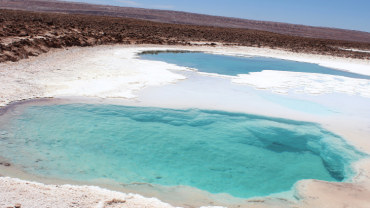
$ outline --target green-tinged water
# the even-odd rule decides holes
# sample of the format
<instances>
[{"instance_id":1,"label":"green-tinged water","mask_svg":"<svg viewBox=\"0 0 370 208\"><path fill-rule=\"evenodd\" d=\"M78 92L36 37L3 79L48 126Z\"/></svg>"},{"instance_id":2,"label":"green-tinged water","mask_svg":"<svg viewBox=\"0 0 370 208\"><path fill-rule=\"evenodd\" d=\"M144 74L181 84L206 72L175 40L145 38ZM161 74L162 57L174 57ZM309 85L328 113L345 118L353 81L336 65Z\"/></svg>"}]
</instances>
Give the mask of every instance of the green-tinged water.
<instances>
[{"instance_id":1,"label":"green-tinged water","mask_svg":"<svg viewBox=\"0 0 370 208\"><path fill-rule=\"evenodd\" d=\"M362 156L339 137L323 129L318 124L244 114L194 109L186 110L108 105L68 104L60 105L26 107L20 114L13 115L11 119L0 125L0 154L29 173L42 176L81 181L107 178L123 183L142 182L169 186L180 185L191 186L214 193L228 193L234 196L243 198L266 195L290 190L295 182L302 179L317 179L329 181L340 181L353 175L349 164Z\"/></svg>"},{"instance_id":2,"label":"green-tinged water","mask_svg":"<svg viewBox=\"0 0 370 208\"><path fill-rule=\"evenodd\" d=\"M219 55L197 52L187 52L189 53L172 51L167 52L165 51L159 51L153 52L148 51L139 55L144 59L149 60L162 61L186 67L195 68L202 72L211 73L215 73L225 75L235 76L239 74L247 74L251 72L260 72L264 70L271 70L297 72L316 73L363 79L370 79L370 76L363 75L324 67L314 64L290 61L271 58L259 57L242 57Z\"/></svg>"}]
</instances>

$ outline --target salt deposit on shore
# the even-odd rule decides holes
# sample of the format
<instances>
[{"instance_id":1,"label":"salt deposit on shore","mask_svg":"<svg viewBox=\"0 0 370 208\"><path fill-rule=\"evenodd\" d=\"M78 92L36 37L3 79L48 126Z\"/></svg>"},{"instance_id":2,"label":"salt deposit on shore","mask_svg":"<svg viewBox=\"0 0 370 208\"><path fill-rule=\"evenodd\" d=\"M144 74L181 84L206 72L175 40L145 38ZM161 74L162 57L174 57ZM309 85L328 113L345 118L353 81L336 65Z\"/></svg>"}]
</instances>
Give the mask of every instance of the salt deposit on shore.
<instances>
[{"instance_id":1,"label":"salt deposit on shore","mask_svg":"<svg viewBox=\"0 0 370 208\"><path fill-rule=\"evenodd\" d=\"M157 50L176 49L202 51L228 55L261 56L320 64L320 65L367 75L370 75L370 62L362 60L350 60L341 58L292 53L283 51L259 48L235 47L200 47L158 46L101 46L90 48L71 48L67 50L59 50L15 63L0 63L0 106L4 106L12 102L28 99L66 95L87 96L105 98L118 98L135 99L135 92L148 86L163 85L175 83L185 79L185 76L170 71L167 69L190 71L187 68L161 62L157 62L134 59L135 53L145 50ZM129 195L122 193L105 190L97 187L75 186L60 186L46 185L4 177L0 177L0 208L20 203L25 207L65 207L69 206L84 207L173 207L156 199L149 199L136 195ZM332 75L326 75L321 78L314 74L308 75L304 73L299 74L292 72L287 73L264 71L236 77L224 77L231 79L233 83L250 85L259 88L274 89L278 93L285 93L288 88L305 87L304 91L313 94L334 91L352 94L359 93L364 96L369 96L369 81L353 79L336 80ZM353 207L365 207L370 201L366 198L370 193L367 165L362 165L363 175L359 174L357 182L362 184L342 183L332 188L334 183L322 182L310 180L299 182L296 187L296 195L303 198L299 203L288 203L290 207L324 207L338 207L349 201ZM264 199L258 199L248 207L271 207ZM334 198L331 193L334 188L341 198ZM326 84L315 83L315 79L322 79ZM351 190L353 197L348 195L347 190ZM275 205L279 207L287 207L286 203L284 206Z\"/></svg>"},{"instance_id":2,"label":"salt deposit on shore","mask_svg":"<svg viewBox=\"0 0 370 208\"><path fill-rule=\"evenodd\" d=\"M124 46L100 46L91 48L74 48L67 50L57 50L52 53L44 54L39 57L23 60L17 63L1 63L0 75L1 88L0 95L0 106L4 106L11 102L27 99L43 97L53 97L61 95L75 95L108 98L122 98L131 99L136 98L132 93L147 86L161 85L174 83L187 78L169 71L167 69L180 70L189 70L189 69L166 63L135 59L135 53L146 50L155 50L178 49L209 52L228 55L262 56L322 64L320 65L336 68L366 75L370 75L370 62L363 60L348 60L339 58L301 54L268 49L241 47L210 47L148 46L144 47ZM318 89L307 89L308 93L317 90L324 92L332 90L340 92L351 93L358 92L368 97L367 91L370 82L356 81L347 79L342 82L325 75L325 86L308 78L307 73L301 73L304 77L299 81L306 80L311 81L309 86ZM256 78L260 80L271 76L271 72L261 72L232 79L234 83L250 84L258 88L265 88L265 82L251 83L250 80ZM279 79L269 84L269 88L296 87L297 83L287 83L287 79L296 79L296 74L288 72L283 74L279 72ZM351 89L342 89L343 84Z\"/></svg>"},{"instance_id":3,"label":"salt deposit on shore","mask_svg":"<svg viewBox=\"0 0 370 208\"><path fill-rule=\"evenodd\" d=\"M108 190L92 186L79 186L65 185L61 186L55 185L46 185L39 183L20 180L7 177L0 177L0 207L13 207L19 203L22 207L30 208L51 207L65 208L66 207L80 207L103 208L107 207L111 208L116 207L125 207L129 208L144 207L172 208L173 206L162 202L155 198L145 198L136 194L127 194Z\"/></svg>"},{"instance_id":4,"label":"salt deposit on shore","mask_svg":"<svg viewBox=\"0 0 370 208\"><path fill-rule=\"evenodd\" d=\"M335 92L353 95L358 94L364 97L370 97L370 80L359 79L330 75L325 75L313 73L289 72L279 71L265 70L261 72L254 72L247 74L238 75L238 77L232 79L232 82L236 84L243 84L252 86L258 89L272 89L275 93L287 94L289 89L304 88L299 90L295 90L296 93L304 93L316 95Z\"/></svg>"},{"instance_id":5,"label":"salt deposit on shore","mask_svg":"<svg viewBox=\"0 0 370 208\"><path fill-rule=\"evenodd\" d=\"M59 95L71 95L92 96L104 98L112 98L117 97L131 99L135 97L132 93L148 85L160 85L177 82L179 80L186 79L185 77L171 72L166 69L182 70L184 68L159 62L154 64L148 61L133 59L134 53L133 49L122 50L106 47L89 49L77 48L56 53L50 54L46 54L33 62L32 60L22 61L19 63L11 63L3 64L1 71L1 96L0 105L4 106L9 103L18 100L29 99L41 97L53 97Z\"/></svg>"}]
</instances>

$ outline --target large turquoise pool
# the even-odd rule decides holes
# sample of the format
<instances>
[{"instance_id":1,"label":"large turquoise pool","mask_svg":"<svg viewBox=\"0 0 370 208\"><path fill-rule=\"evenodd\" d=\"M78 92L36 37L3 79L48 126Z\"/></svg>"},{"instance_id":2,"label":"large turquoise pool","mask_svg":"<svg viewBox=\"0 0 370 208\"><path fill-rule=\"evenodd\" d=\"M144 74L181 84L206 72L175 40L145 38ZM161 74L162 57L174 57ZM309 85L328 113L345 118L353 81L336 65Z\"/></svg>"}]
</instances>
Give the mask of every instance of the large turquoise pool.
<instances>
[{"instance_id":1,"label":"large turquoise pool","mask_svg":"<svg viewBox=\"0 0 370 208\"><path fill-rule=\"evenodd\" d=\"M195 109L180 110L148 107L133 107L103 104L67 104L63 105L30 106L7 117L7 121L0 123L0 154L10 162L28 173L39 176L79 181L109 179L128 184L135 182L172 186L181 185L194 187L213 193L226 193L243 198L266 195L290 190L294 183L302 179L316 179L330 181L341 181L352 176L353 172L349 164L364 156L346 143L338 136L322 128L318 124L238 113Z\"/></svg>"}]
</instances>

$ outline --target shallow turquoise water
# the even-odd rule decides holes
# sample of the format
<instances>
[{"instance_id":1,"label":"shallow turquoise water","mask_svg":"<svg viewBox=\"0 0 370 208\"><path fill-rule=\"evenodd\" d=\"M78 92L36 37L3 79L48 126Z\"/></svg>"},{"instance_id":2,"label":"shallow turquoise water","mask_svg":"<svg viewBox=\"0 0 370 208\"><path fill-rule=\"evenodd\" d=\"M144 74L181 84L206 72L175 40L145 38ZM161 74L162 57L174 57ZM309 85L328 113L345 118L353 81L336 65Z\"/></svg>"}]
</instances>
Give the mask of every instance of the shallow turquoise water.
<instances>
[{"instance_id":1,"label":"shallow turquoise water","mask_svg":"<svg viewBox=\"0 0 370 208\"><path fill-rule=\"evenodd\" d=\"M247 74L251 72L259 72L265 70L272 70L298 72L317 73L364 79L370 79L370 76L367 76L329 68L324 67L314 64L299 62L289 61L271 58L257 57L250 58L210 54L198 52L199 53L167 53L145 54L140 54L140 57L147 60L151 60L162 61L186 67L195 68L202 72L213 73L235 76L238 74Z\"/></svg>"},{"instance_id":2,"label":"shallow turquoise water","mask_svg":"<svg viewBox=\"0 0 370 208\"><path fill-rule=\"evenodd\" d=\"M11 119L0 125L0 148L1 156L8 158L10 162L22 167L25 171L37 175L82 181L103 178L112 179L122 183L142 182L169 186L178 185L191 186L214 193L228 193L237 197L261 196L289 190L296 181L303 179L317 179L329 181L340 181L353 175L349 164L363 156L339 137L323 129L317 124L237 113L196 109L182 110L142 107L132 107L111 105L67 104L65 105L37 106L27 107L22 113L13 115Z\"/></svg>"}]
</instances>

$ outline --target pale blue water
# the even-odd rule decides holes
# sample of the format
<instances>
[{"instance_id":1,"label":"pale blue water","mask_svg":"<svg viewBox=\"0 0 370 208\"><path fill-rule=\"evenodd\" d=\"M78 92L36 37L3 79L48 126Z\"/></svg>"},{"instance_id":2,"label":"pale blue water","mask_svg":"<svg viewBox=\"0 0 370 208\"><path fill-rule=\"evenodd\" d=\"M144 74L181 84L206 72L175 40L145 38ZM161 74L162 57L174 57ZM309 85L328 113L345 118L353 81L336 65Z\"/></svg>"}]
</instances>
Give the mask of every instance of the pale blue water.
<instances>
[{"instance_id":1,"label":"pale blue water","mask_svg":"<svg viewBox=\"0 0 370 208\"><path fill-rule=\"evenodd\" d=\"M38 106L26 107L22 113L13 115L11 119L0 125L0 154L14 164L23 168L26 172L47 177L81 181L106 178L122 183L142 182L168 186L181 185L191 186L214 193L228 193L236 197L249 197L266 195L290 190L295 182L302 179L316 179L330 181L340 181L353 175L349 166L352 162L364 156L348 145L339 137L325 130L317 124L237 113L196 109L182 110L142 107L132 107L112 105L66 104L64 105Z\"/></svg>"},{"instance_id":2,"label":"pale blue water","mask_svg":"<svg viewBox=\"0 0 370 208\"><path fill-rule=\"evenodd\" d=\"M367 76L324 67L314 64L299 62L289 61L271 58L257 57L250 58L246 57L240 57L221 55L210 54L198 52L196 53L169 53L164 52L160 53L151 53L140 54L140 57L146 60L151 60L162 61L186 67L195 68L202 72L213 73L235 76L238 74L247 74L251 72L259 72L265 70L272 70L298 72L317 73L364 79L370 79L370 76Z\"/></svg>"},{"instance_id":3,"label":"pale blue water","mask_svg":"<svg viewBox=\"0 0 370 208\"><path fill-rule=\"evenodd\" d=\"M278 94L272 93L261 93L258 95L267 100L275 103L285 107L310 114L328 116L326 115L331 115L336 113L340 113L341 111L332 107L328 107L324 105L321 105L314 101L302 100L285 96L282 96Z\"/></svg>"}]
</instances>

